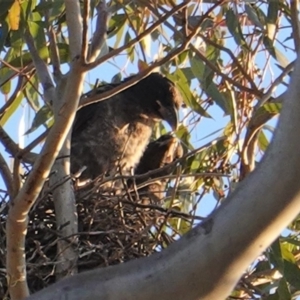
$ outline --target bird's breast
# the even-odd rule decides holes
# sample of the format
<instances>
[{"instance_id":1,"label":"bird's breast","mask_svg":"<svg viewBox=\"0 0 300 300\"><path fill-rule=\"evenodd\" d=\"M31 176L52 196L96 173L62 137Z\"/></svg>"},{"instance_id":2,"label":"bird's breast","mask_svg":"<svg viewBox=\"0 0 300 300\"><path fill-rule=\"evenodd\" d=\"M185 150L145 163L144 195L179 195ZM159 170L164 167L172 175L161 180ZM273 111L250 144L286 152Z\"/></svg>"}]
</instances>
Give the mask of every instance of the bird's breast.
<instances>
[{"instance_id":1,"label":"bird's breast","mask_svg":"<svg viewBox=\"0 0 300 300\"><path fill-rule=\"evenodd\" d=\"M123 150L121 154L120 153L121 157L120 161L123 166L123 170L126 173L130 173L131 169L135 167L139 161L148 143L152 133L152 127L147 124L138 122L133 124L128 124L124 130L123 134L120 134L119 137L122 138L122 141L119 141L122 146Z\"/></svg>"}]
</instances>

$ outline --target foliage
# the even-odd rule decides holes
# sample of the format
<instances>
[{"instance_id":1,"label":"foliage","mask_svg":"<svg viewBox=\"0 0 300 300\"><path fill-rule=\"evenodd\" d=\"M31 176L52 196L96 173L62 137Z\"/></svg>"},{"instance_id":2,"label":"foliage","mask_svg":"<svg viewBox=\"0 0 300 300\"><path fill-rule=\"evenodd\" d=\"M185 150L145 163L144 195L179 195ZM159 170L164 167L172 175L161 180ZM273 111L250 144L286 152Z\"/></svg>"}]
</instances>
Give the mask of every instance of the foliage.
<instances>
[{"instance_id":1,"label":"foliage","mask_svg":"<svg viewBox=\"0 0 300 300\"><path fill-rule=\"evenodd\" d=\"M298 17L288 1L281 0L248 2L228 1L176 1L112 0L105 9L100 0L81 1L83 21L88 27L88 42L92 44L97 32L103 33L100 39L101 50L95 62L85 62L93 70L84 88L89 91L99 76L100 81L116 82L132 73L146 74L157 69L175 83L182 94L184 103L180 113L181 122L176 134L185 149L185 155L176 162L177 168L174 174L170 177L163 210L176 210L179 214L167 215L158 233L168 235L168 243L182 235L220 205L222 201L248 173L252 171L267 149L275 122L271 119L280 112L285 83L293 66L291 58L298 46L297 27ZM56 82L63 72L68 73L72 61L66 19L65 1L10 0L0 4L0 21L1 25L0 44L1 55L0 86L3 99L0 110L0 141L9 155L3 152L0 157L0 170L3 180L1 217L2 235L7 212L7 200L17 195L31 169L35 156L32 151L39 152L55 119L52 104L43 94L45 89L33 55L34 50L52 72L53 78ZM282 236L250 266L229 298L237 299L291 299L300 292L299 275L299 220L295 220L286 233ZM13 128L20 121L24 104L27 108L28 125L17 137ZM105 28L98 27L100 16L107 11L110 17ZM153 138L157 138L168 130L161 124L156 128ZM0 271L5 270L4 253L0 251ZM22 150L18 145L24 133L28 142ZM2 271L0 287L5 285L5 272ZM44 206L35 206L38 215L43 213ZM13 157L13 167L9 168L10 157ZM150 226L150 234L157 229ZM151 244L152 250L159 250L156 246ZM42 241L35 240L33 244L38 245ZM132 250L131 245L121 245ZM153 215L145 218L150 222ZM51 231L55 223L52 219L51 227ZM82 97L81 105L87 100ZM162 209L158 204L157 212ZM32 249L27 253L33 255ZM203 144L204 137L207 143Z\"/></svg>"}]
</instances>

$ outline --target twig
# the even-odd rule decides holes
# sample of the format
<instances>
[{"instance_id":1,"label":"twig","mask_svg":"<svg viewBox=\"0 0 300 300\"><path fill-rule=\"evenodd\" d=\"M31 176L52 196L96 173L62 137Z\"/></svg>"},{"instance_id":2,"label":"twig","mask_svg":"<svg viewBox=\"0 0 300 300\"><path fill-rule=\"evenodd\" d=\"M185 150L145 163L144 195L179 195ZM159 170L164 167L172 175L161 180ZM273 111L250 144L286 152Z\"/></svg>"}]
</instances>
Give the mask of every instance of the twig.
<instances>
[{"instance_id":1,"label":"twig","mask_svg":"<svg viewBox=\"0 0 300 300\"><path fill-rule=\"evenodd\" d=\"M44 92L45 101L48 103L52 103L55 99L55 92L53 83L48 69L46 64L41 58L34 44L34 41L32 36L28 28L25 32L25 38L27 45L35 66L39 80L42 85Z\"/></svg>"},{"instance_id":2,"label":"twig","mask_svg":"<svg viewBox=\"0 0 300 300\"><path fill-rule=\"evenodd\" d=\"M57 83L58 82L62 75L60 67L60 59L57 45L56 34L54 33L54 29L52 25L49 20L49 11L47 10L45 10L45 20L47 24L47 33L49 41L50 51L51 60L53 68L54 79Z\"/></svg>"},{"instance_id":3,"label":"twig","mask_svg":"<svg viewBox=\"0 0 300 300\"><path fill-rule=\"evenodd\" d=\"M101 0L96 7L97 13L98 13L95 32L94 32L91 44L90 53L88 60L89 63L95 61L95 60L98 56L101 50L101 48L105 40L106 36L107 28L107 24L109 16L107 5L105 0Z\"/></svg>"},{"instance_id":4,"label":"twig","mask_svg":"<svg viewBox=\"0 0 300 300\"><path fill-rule=\"evenodd\" d=\"M25 151L26 147L25 149L20 149L18 146L5 131L3 128L3 127L0 126L0 141L3 145L4 146L6 151L13 157L15 158L22 158L24 161L25 162L32 164L34 162L37 155L34 153L29 152ZM33 140L33 142L31 144L35 142ZM21 157L20 157L20 153L21 153Z\"/></svg>"},{"instance_id":5,"label":"twig","mask_svg":"<svg viewBox=\"0 0 300 300\"><path fill-rule=\"evenodd\" d=\"M9 168L9 167L1 153L0 154L0 173L7 189L10 198L12 198L14 196L15 192L13 180L12 174Z\"/></svg>"},{"instance_id":6,"label":"twig","mask_svg":"<svg viewBox=\"0 0 300 300\"><path fill-rule=\"evenodd\" d=\"M83 15L82 20L83 18L82 26L83 30L82 31L82 38L81 57L84 64L87 62L88 54L88 26L90 11L90 0L84 0L83 3Z\"/></svg>"},{"instance_id":7,"label":"twig","mask_svg":"<svg viewBox=\"0 0 300 300\"><path fill-rule=\"evenodd\" d=\"M166 20L171 16L177 12L179 11L190 3L191 2L187 0L182 3L178 5L171 10L169 12L162 16L160 16L159 20L134 39L131 40L126 44L122 46L117 49L110 51L109 53L98 59L93 62L86 64L85 67L87 71L92 69L103 63L109 59L117 55L123 51L129 48L137 43L146 36L151 33L157 28Z\"/></svg>"}]
</instances>

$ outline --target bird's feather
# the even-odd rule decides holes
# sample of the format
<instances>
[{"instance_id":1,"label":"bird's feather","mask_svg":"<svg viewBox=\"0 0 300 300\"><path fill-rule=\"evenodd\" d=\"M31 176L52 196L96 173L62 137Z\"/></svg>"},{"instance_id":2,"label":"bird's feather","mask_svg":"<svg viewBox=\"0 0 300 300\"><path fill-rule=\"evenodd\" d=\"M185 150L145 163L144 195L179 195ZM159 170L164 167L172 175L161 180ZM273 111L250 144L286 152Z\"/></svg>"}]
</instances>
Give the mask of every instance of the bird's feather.
<instances>
[{"instance_id":1,"label":"bird's feather","mask_svg":"<svg viewBox=\"0 0 300 300\"><path fill-rule=\"evenodd\" d=\"M165 119L173 127L177 127L177 118L176 111L179 107L181 100L180 94L172 82L158 73L153 73L133 86L106 100L94 103L84 107L77 112L73 127L71 149L71 170L73 174L84 167L86 167L82 174L82 179L93 179L100 175L105 175L117 172L119 166L123 175L129 175L132 169L136 166L140 159L151 137L152 129L156 122ZM111 88L111 84L99 88L96 92L100 93ZM168 112L163 115L162 110Z\"/></svg>"}]
</instances>

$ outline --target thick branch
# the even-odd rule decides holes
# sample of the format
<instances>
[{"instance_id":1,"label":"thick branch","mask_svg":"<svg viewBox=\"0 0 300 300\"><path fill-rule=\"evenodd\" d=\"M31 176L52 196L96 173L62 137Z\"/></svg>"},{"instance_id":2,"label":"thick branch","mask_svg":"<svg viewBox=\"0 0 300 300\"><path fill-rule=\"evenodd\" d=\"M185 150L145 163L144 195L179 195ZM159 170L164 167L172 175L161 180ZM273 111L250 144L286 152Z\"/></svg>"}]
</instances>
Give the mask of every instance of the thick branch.
<instances>
[{"instance_id":1,"label":"thick branch","mask_svg":"<svg viewBox=\"0 0 300 300\"><path fill-rule=\"evenodd\" d=\"M300 128L300 103L297 98L300 93L300 60L298 60L292 80L273 141L257 169L246 178L216 212L205 221L167 249L156 255L117 266L86 272L60 282L34 295L30 299L48 300L63 297L70 299L141 299L145 300L160 299L199 299L206 300L226 298L246 268L280 233L298 214L300 205L300 160L299 156L300 146L299 132Z\"/></svg>"},{"instance_id":2,"label":"thick branch","mask_svg":"<svg viewBox=\"0 0 300 300\"><path fill-rule=\"evenodd\" d=\"M68 30L69 44L71 56L72 61L75 58L80 56L82 47L82 21L80 7L80 1L75 1L65 0L66 14L66 18Z\"/></svg>"},{"instance_id":3,"label":"thick branch","mask_svg":"<svg viewBox=\"0 0 300 300\"><path fill-rule=\"evenodd\" d=\"M60 159L56 160L53 166L50 179L50 186L58 186L52 191L55 210L56 225L57 231L61 232L61 236L65 238L69 236L74 236L69 240L62 239L57 242L58 265L55 269L56 277L57 281L62 278L77 273L77 254L74 245L76 245L77 238L75 235L78 231L77 223L78 223L72 182L69 180L62 182L63 179L70 176L70 146L71 134L69 133L59 153ZM57 97L58 101L54 104L54 115L58 116L60 113L62 103L58 100L63 98L63 94L66 92L64 80L57 87Z\"/></svg>"},{"instance_id":4,"label":"thick branch","mask_svg":"<svg viewBox=\"0 0 300 300\"><path fill-rule=\"evenodd\" d=\"M27 227L27 214L37 198L42 188L44 183L48 176L52 165L59 152L70 129L77 109L79 99L81 94L84 77L84 73L77 62L74 62L69 75L60 111L50 132L41 152L34 165L23 187L17 196L11 203L7 221L7 270L8 282L11 299L22 299L28 295L28 288L26 282L26 266L24 250L25 240L25 235Z\"/></svg>"}]
</instances>

